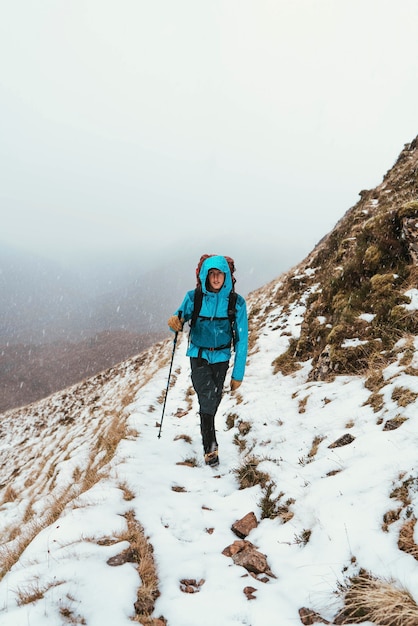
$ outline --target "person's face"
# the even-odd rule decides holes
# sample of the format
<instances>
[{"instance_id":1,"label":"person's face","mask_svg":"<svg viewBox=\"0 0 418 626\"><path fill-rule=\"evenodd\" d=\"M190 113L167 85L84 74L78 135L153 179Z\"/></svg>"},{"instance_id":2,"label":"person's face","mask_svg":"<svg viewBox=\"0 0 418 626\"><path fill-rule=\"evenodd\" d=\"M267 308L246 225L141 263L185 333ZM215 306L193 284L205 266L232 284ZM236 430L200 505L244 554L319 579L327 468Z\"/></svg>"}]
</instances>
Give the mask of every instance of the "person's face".
<instances>
[{"instance_id":1,"label":"person's face","mask_svg":"<svg viewBox=\"0 0 418 626\"><path fill-rule=\"evenodd\" d=\"M210 269L208 273L208 277L209 281L210 289L215 292L219 291L224 283L225 278L225 274L222 272L216 269Z\"/></svg>"}]
</instances>

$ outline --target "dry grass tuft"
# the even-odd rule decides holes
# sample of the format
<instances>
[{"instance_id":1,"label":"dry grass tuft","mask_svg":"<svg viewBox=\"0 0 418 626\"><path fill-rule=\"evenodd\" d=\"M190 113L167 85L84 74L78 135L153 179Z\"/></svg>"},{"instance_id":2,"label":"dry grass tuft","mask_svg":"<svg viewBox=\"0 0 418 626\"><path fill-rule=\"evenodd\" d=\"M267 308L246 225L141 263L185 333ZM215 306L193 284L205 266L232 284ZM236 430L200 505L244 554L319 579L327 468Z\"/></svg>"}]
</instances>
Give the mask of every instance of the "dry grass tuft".
<instances>
[{"instance_id":1,"label":"dry grass tuft","mask_svg":"<svg viewBox=\"0 0 418 626\"><path fill-rule=\"evenodd\" d=\"M226 418L226 424L227 430L229 430L233 428L237 419L238 419L238 415L235 413L229 413Z\"/></svg>"},{"instance_id":2,"label":"dry grass tuft","mask_svg":"<svg viewBox=\"0 0 418 626\"><path fill-rule=\"evenodd\" d=\"M305 396L305 397L299 400L298 407L298 412L301 414L306 412L306 407L309 397L310 396Z\"/></svg>"},{"instance_id":3,"label":"dry grass tuft","mask_svg":"<svg viewBox=\"0 0 418 626\"><path fill-rule=\"evenodd\" d=\"M187 443L191 444L192 443L192 439L190 435L184 434L179 434L181 435L177 435L174 439L174 441L183 440Z\"/></svg>"},{"instance_id":4,"label":"dry grass tuft","mask_svg":"<svg viewBox=\"0 0 418 626\"><path fill-rule=\"evenodd\" d=\"M274 482L270 481L263 489L263 494L258 504L259 504L261 511L261 519L273 519L280 518L284 524L294 517L294 515L289 508L295 501L294 499L288 499L285 503L281 503L281 500L285 493L281 492L275 497L272 496L276 486Z\"/></svg>"},{"instance_id":5,"label":"dry grass tuft","mask_svg":"<svg viewBox=\"0 0 418 626\"><path fill-rule=\"evenodd\" d=\"M240 467L234 470L234 472L238 479L240 489L245 489L259 484L263 489L271 478L268 474L259 470L258 467L260 460L253 456L245 458Z\"/></svg>"},{"instance_id":6,"label":"dry grass tuft","mask_svg":"<svg viewBox=\"0 0 418 626\"><path fill-rule=\"evenodd\" d=\"M273 374L280 372L285 376L290 375L301 369L301 366L294 354L294 344L284 353L275 358L272 362Z\"/></svg>"},{"instance_id":7,"label":"dry grass tuft","mask_svg":"<svg viewBox=\"0 0 418 626\"><path fill-rule=\"evenodd\" d=\"M135 495L131 488L125 483L127 482L122 482L124 483L119 484L119 487L123 493L123 499L126 501L130 501L134 499Z\"/></svg>"},{"instance_id":8,"label":"dry grass tuft","mask_svg":"<svg viewBox=\"0 0 418 626\"><path fill-rule=\"evenodd\" d=\"M395 430L401 426L406 420L407 422L407 418L400 415L398 415L393 418L387 420L384 425L383 429L384 431Z\"/></svg>"},{"instance_id":9,"label":"dry grass tuft","mask_svg":"<svg viewBox=\"0 0 418 626\"><path fill-rule=\"evenodd\" d=\"M309 542L312 532L310 529L303 529L301 533L298 535L294 535L294 540L295 544L305 546Z\"/></svg>"},{"instance_id":10,"label":"dry grass tuft","mask_svg":"<svg viewBox=\"0 0 418 626\"><path fill-rule=\"evenodd\" d=\"M384 514L383 519L382 529L384 532L388 532L389 528L390 525L399 520L402 510L403 509L399 508L395 510L393 509L389 511Z\"/></svg>"},{"instance_id":11,"label":"dry grass tuft","mask_svg":"<svg viewBox=\"0 0 418 626\"><path fill-rule=\"evenodd\" d=\"M196 467L198 466L198 462L196 458L197 457L191 457L187 458L182 461L176 463L176 465L182 465L190 467Z\"/></svg>"},{"instance_id":12,"label":"dry grass tuft","mask_svg":"<svg viewBox=\"0 0 418 626\"><path fill-rule=\"evenodd\" d=\"M240 437L238 433L237 432L234 436L233 441L234 445L236 445L241 453L245 450L247 446L247 442L245 439L245 438Z\"/></svg>"},{"instance_id":13,"label":"dry grass tuft","mask_svg":"<svg viewBox=\"0 0 418 626\"><path fill-rule=\"evenodd\" d=\"M320 444L325 438L324 436L316 435L313 440L310 451L308 453L308 457L311 459L316 456Z\"/></svg>"},{"instance_id":14,"label":"dry grass tuft","mask_svg":"<svg viewBox=\"0 0 418 626\"><path fill-rule=\"evenodd\" d=\"M385 384L385 381L381 369L375 369L370 372L366 379L365 383L365 387L376 394Z\"/></svg>"},{"instance_id":15,"label":"dry grass tuft","mask_svg":"<svg viewBox=\"0 0 418 626\"><path fill-rule=\"evenodd\" d=\"M409 477L404 480L404 475L402 475L398 478L403 481L399 486L394 488L390 495L391 498L399 500L405 508L410 506L411 502L410 490L416 491L417 487L418 479L413 477Z\"/></svg>"},{"instance_id":16,"label":"dry grass tuft","mask_svg":"<svg viewBox=\"0 0 418 626\"><path fill-rule=\"evenodd\" d=\"M4 545L0 546L0 581L18 560L26 548L31 542L35 536L39 533L42 528L42 524L39 522L31 522L25 527L25 532L15 537L15 529L11 529L10 533L14 537L9 537L9 541L12 540L14 544Z\"/></svg>"},{"instance_id":17,"label":"dry grass tuft","mask_svg":"<svg viewBox=\"0 0 418 626\"><path fill-rule=\"evenodd\" d=\"M399 549L409 554L418 560L418 547L415 542L414 538L414 534L416 522L416 518L411 518L403 524L399 534L398 545Z\"/></svg>"},{"instance_id":18,"label":"dry grass tuft","mask_svg":"<svg viewBox=\"0 0 418 626\"><path fill-rule=\"evenodd\" d=\"M240 435L244 437L245 436L249 433L252 427L250 422L241 420L238 423L238 430Z\"/></svg>"},{"instance_id":19,"label":"dry grass tuft","mask_svg":"<svg viewBox=\"0 0 418 626\"><path fill-rule=\"evenodd\" d=\"M375 413L376 413L383 409L384 405L384 399L383 395L379 393L373 392L369 397L364 403L363 406L368 405L370 405Z\"/></svg>"},{"instance_id":20,"label":"dry grass tuft","mask_svg":"<svg viewBox=\"0 0 418 626\"><path fill-rule=\"evenodd\" d=\"M127 521L127 535L123 538L129 541L131 548L138 557L137 566L137 570L141 579L141 585L138 590L137 595L137 599L134 606L136 614L133 620L142 624L150 623L149 618L153 611L155 602L160 594L158 587L158 579L152 546L146 537L143 528L136 519L133 511L129 511L125 516Z\"/></svg>"},{"instance_id":21,"label":"dry grass tuft","mask_svg":"<svg viewBox=\"0 0 418 626\"><path fill-rule=\"evenodd\" d=\"M55 581L45 584L41 586L38 581L34 581L29 585L25 588L19 588L17 591L17 604L20 606L36 602L44 597L46 592L50 589L57 586L61 585L65 581Z\"/></svg>"},{"instance_id":22,"label":"dry grass tuft","mask_svg":"<svg viewBox=\"0 0 418 626\"><path fill-rule=\"evenodd\" d=\"M341 587L338 593L343 598L344 606L335 619L335 624L361 624L368 621L379 626L416 626L418 622L418 607L409 591L393 582L376 578L361 570L358 576L352 577L347 584Z\"/></svg>"},{"instance_id":23,"label":"dry grass tuft","mask_svg":"<svg viewBox=\"0 0 418 626\"><path fill-rule=\"evenodd\" d=\"M15 490L12 485L8 485L5 490L2 500L1 504L3 504L15 501L17 497L17 494Z\"/></svg>"},{"instance_id":24,"label":"dry grass tuft","mask_svg":"<svg viewBox=\"0 0 418 626\"><path fill-rule=\"evenodd\" d=\"M402 387L395 387L392 393L392 399L397 402L398 406L405 407L409 404L414 402L418 396L418 393L412 391L406 388Z\"/></svg>"},{"instance_id":25,"label":"dry grass tuft","mask_svg":"<svg viewBox=\"0 0 418 626\"><path fill-rule=\"evenodd\" d=\"M79 624L83 626L87 624L86 619L81 616L75 613L75 612L71 607L67 605L61 604L59 611L61 617L69 624ZM73 600L70 601L73 602Z\"/></svg>"}]
</instances>

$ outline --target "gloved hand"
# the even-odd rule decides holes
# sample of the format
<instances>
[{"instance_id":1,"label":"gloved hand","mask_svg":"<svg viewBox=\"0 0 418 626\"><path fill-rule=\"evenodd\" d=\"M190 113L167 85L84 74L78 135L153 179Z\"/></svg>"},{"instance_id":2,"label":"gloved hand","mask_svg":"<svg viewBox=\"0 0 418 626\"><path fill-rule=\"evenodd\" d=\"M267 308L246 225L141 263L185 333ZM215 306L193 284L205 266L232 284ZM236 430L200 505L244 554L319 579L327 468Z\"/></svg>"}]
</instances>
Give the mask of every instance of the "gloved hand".
<instances>
[{"instance_id":1,"label":"gloved hand","mask_svg":"<svg viewBox=\"0 0 418 626\"><path fill-rule=\"evenodd\" d=\"M179 319L179 317L175 315L174 315L170 317L168 321L168 325L174 332L178 332L182 331L183 327L184 321L183 319Z\"/></svg>"},{"instance_id":2,"label":"gloved hand","mask_svg":"<svg viewBox=\"0 0 418 626\"><path fill-rule=\"evenodd\" d=\"M231 392L233 392L237 390L240 386L242 382L231 378L230 389L231 387Z\"/></svg>"}]
</instances>

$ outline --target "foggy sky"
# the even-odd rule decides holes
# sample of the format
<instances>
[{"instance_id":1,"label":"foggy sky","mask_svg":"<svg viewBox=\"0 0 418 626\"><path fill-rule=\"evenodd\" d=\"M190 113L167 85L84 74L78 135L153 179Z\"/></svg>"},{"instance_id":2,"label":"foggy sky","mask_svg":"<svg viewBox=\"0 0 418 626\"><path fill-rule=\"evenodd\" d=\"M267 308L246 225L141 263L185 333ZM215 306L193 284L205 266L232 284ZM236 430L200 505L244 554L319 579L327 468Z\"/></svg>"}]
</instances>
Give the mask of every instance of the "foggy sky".
<instances>
[{"instance_id":1,"label":"foggy sky","mask_svg":"<svg viewBox=\"0 0 418 626\"><path fill-rule=\"evenodd\" d=\"M221 234L226 248L212 252L228 254L228 240L248 240L248 253L256 256L258 248L280 250L292 265L308 252L358 200L358 191L378 185L404 146L417 135L418 86L417 0L69 0L13 0L0 6L0 167L1 241L54 257L77 260L85 254L103 256L138 254L150 259L172 246L192 241L208 251L207 244Z\"/></svg>"}]
</instances>

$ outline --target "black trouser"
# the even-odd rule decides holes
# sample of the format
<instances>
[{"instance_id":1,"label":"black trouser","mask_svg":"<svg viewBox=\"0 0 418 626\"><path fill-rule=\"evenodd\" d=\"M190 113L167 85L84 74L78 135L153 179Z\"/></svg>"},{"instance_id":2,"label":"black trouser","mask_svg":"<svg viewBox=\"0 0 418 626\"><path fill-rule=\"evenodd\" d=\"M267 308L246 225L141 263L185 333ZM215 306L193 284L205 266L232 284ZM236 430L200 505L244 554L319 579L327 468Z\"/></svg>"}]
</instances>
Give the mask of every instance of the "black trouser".
<instances>
[{"instance_id":1,"label":"black trouser","mask_svg":"<svg viewBox=\"0 0 418 626\"><path fill-rule=\"evenodd\" d=\"M199 405L201 432L204 451L206 453L217 447L214 421L215 415L221 400L224 383L229 364L228 361L219 363L209 364L206 360L198 358L190 358L192 383L198 397Z\"/></svg>"}]
</instances>

